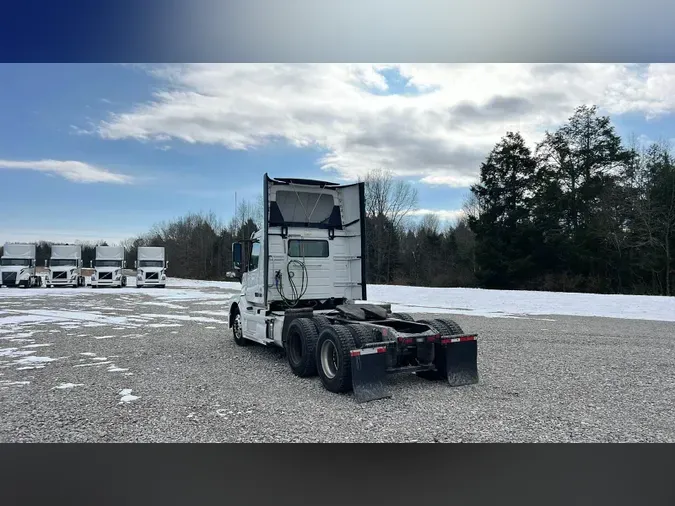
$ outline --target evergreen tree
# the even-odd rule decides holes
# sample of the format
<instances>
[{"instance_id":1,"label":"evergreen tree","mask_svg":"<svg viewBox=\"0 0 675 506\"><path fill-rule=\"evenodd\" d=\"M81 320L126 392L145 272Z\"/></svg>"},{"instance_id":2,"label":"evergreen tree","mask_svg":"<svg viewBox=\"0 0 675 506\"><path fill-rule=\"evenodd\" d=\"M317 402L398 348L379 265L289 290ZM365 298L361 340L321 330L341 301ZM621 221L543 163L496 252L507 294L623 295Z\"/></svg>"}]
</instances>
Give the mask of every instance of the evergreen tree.
<instances>
[{"instance_id":1,"label":"evergreen tree","mask_svg":"<svg viewBox=\"0 0 675 506\"><path fill-rule=\"evenodd\" d=\"M481 212L478 216L469 217L470 228L476 233L476 256L479 267L478 275L486 287L505 288L516 287L531 275L533 266L531 252L532 230L530 212L530 203L533 197L536 171L536 163L522 136L518 133L509 132L495 147L481 166L480 173L480 183L471 187L471 191L477 199Z\"/></svg>"}]
</instances>

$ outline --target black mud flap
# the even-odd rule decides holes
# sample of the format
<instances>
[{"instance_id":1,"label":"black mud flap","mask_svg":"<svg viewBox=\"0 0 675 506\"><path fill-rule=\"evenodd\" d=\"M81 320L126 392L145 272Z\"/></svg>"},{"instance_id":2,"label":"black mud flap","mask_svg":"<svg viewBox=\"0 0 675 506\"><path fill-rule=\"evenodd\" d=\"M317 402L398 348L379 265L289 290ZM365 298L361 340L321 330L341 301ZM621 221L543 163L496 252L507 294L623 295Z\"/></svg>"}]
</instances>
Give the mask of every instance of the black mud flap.
<instances>
[{"instance_id":1,"label":"black mud flap","mask_svg":"<svg viewBox=\"0 0 675 506\"><path fill-rule=\"evenodd\" d=\"M476 384L479 380L477 366L477 340L473 337L464 337L460 340L456 339L442 339L441 343L445 351L445 368L448 382L452 387Z\"/></svg>"},{"instance_id":2,"label":"black mud flap","mask_svg":"<svg viewBox=\"0 0 675 506\"><path fill-rule=\"evenodd\" d=\"M366 348L351 351L351 366L353 390L355 398L358 403L363 403L378 399L391 398L391 395L387 389L385 384L386 370L386 348Z\"/></svg>"}]
</instances>

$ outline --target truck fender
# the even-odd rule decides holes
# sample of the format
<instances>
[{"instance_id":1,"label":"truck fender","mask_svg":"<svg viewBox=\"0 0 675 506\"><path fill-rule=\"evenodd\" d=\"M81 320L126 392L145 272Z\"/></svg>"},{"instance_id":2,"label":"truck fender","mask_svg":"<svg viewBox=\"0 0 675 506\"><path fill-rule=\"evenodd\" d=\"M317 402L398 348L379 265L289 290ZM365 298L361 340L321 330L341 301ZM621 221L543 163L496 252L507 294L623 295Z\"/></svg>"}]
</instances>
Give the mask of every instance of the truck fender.
<instances>
[{"instance_id":1,"label":"truck fender","mask_svg":"<svg viewBox=\"0 0 675 506\"><path fill-rule=\"evenodd\" d=\"M228 316L228 328L232 328L234 319L234 314L239 310L238 308L238 304L236 300L233 300L229 302Z\"/></svg>"}]
</instances>

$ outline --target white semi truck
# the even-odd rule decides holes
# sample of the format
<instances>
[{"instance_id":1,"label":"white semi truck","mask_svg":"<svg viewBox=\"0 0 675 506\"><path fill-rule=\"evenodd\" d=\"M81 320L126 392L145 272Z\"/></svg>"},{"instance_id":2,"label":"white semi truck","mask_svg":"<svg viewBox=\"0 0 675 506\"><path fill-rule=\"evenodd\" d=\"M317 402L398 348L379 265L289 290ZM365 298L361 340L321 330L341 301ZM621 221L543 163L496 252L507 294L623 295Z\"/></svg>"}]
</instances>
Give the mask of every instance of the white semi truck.
<instances>
[{"instance_id":1,"label":"white semi truck","mask_svg":"<svg viewBox=\"0 0 675 506\"><path fill-rule=\"evenodd\" d=\"M47 287L60 286L67 286L78 287L85 286L85 278L82 274L82 250L81 245L52 245L50 259L48 264L49 270L49 276L47 282Z\"/></svg>"},{"instance_id":2,"label":"white semi truck","mask_svg":"<svg viewBox=\"0 0 675 506\"><path fill-rule=\"evenodd\" d=\"M410 314L390 312L390 305L356 303L367 299L366 280L366 244L364 184L340 185L322 181L299 179L272 179L265 174L263 188L264 208L262 229L244 241L232 244L233 265L241 282L241 291L229 301L229 322L236 345L244 346L252 342L284 348L291 371L299 377L318 375L326 389L335 393L353 391L358 403L390 396L383 381L387 373L412 373L429 380L443 380L454 386L478 383L477 358L477 336L464 333L458 324L448 319L414 319Z\"/></svg>"},{"instance_id":3,"label":"white semi truck","mask_svg":"<svg viewBox=\"0 0 675 506\"><path fill-rule=\"evenodd\" d=\"M137 254L137 259L135 263L135 268L137 269L136 284L137 287L150 286L155 286L165 288L167 279L166 270L168 267L168 262L165 258L165 247L138 247Z\"/></svg>"},{"instance_id":4,"label":"white semi truck","mask_svg":"<svg viewBox=\"0 0 675 506\"><path fill-rule=\"evenodd\" d=\"M15 287L32 287L41 286L42 282L42 278L36 274L36 244L14 243L6 243L3 247L3 254L0 260L0 286Z\"/></svg>"},{"instance_id":5,"label":"white semi truck","mask_svg":"<svg viewBox=\"0 0 675 506\"><path fill-rule=\"evenodd\" d=\"M126 266L125 257L125 249L121 246L96 246L95 260L93 264L94 272L91 277L91 285L93 288L104 287L125 287L128 283L123 271Z\"/></svg>"}]
</instances>

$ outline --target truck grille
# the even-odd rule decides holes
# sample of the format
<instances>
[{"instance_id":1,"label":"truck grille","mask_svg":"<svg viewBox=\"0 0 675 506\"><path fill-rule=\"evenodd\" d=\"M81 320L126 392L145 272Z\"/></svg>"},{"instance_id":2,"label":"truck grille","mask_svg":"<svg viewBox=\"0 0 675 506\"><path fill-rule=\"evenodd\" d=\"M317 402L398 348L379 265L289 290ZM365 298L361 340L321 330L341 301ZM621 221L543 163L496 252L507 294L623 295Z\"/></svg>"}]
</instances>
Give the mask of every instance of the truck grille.
<instances>
[{"instance_id":1,"label":"truck grille","mask_svg":"<svg viewBox=\"0 0 675 506\"><path fill-rule=\"evenodd\" d=\"M17 273L15 272L3 272L2 274L2 278L3 284L10 283L15 284L16 282Z\"/></svg>"},{"instance_id":2,"label":"truck grille","mask_svg":"<svg viewBox=\"0 0 675 506\"><path fill-rule=\"evenodd\" d=\"M112 280L113 274L112 272L105 272L100 274L99 279L103 280L108 279L108 280Z\"/></svg>"},{"instance_id":3,"label":"truck grille","mask_svg":"<svg viewBox=\"0 0 675 506\"><path fill-rule=\"evenodd\" d=\"M155 272L151 273L146 274L146 279L151 280L158 280L159 278L159 273Z\"/></svg>"},{"instance_id":4,"label":"truck grille","mask_svg":"<svg viewBox=\"0 0 675 506\"><path fill-rule=\"evenodd\" d=\"M52 279L66 279L67 275L67 271L58 271L52 273Z\"/></svg>"}]
</instances>

